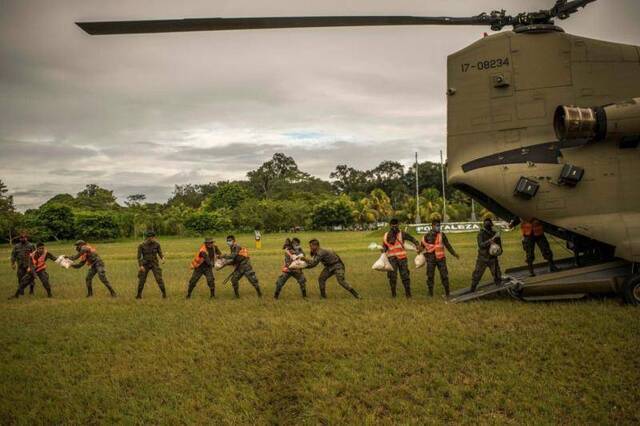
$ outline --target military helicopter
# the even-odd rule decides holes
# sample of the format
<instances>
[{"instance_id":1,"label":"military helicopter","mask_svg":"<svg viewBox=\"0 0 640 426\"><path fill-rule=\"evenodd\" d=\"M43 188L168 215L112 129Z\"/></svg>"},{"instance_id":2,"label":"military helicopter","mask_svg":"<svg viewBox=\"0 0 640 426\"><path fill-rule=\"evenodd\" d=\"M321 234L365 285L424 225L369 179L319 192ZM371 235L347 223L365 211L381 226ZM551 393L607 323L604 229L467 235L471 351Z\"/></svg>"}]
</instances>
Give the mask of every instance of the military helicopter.
<instances>
[{"instance_id":1,"label":"military helicopter","mask_svg":"<svg viewBox=\"0 0 640 426\"><path fill-rule=\"evenodd\" d=\"M510 16L503 9L468 17L365 16L213 18L95 22L77 22L78 26L91 35L325 27L411 25L485 25L497 32L508 26L513 29L485 37L448 57L447 126L448 182L506 220L518 224L520 218L536 218L543 222L546 231L564 240L574 255L559 262L560 272L543 273L546 264L536 265L537 277L525 277L524 268L507 269L503 285L482 285L475 294L466 289L453 295L453 301L462 301L504 291L527 301L582 297L588 294L618 293L630 304L640 304L640 106L640 47L597 40L567 34L553 21L566 19L595 0L557 0L553 8Z\"/></svg>"}]
</instances>

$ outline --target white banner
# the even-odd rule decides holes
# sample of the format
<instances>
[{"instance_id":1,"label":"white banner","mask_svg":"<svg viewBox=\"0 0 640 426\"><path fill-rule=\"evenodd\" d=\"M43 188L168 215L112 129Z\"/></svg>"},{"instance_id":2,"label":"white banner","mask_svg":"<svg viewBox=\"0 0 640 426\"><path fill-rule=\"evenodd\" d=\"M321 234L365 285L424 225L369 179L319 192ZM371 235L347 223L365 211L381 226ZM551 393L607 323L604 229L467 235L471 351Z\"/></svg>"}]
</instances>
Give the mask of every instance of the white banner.
<instances>
[{"instance_id":1,"label":"white banner","mask_svg":"<svg viewBox=\"0 0 640 426\"><path fill-rule=\"evenodd\" d=\"M477 232L481 229L483 222L450 222L441 224L441 231L448 233L454 233ZM415 232L419 234L427 234L431 229L431 224L412 224L407 226ZM508 223L503 221L495 221L494 225L502 231L510 231Z\"/></svg>"}]
</instances>

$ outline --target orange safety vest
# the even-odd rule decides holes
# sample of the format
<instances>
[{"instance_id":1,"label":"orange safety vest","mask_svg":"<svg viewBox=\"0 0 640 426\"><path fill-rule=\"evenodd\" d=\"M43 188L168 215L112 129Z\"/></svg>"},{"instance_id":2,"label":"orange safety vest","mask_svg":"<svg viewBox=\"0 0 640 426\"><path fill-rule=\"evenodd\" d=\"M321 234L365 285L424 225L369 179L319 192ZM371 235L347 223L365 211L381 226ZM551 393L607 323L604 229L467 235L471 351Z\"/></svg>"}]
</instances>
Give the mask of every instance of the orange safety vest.
<instances>
[{"instance_id":1,"label":"orange safety vest","mask_svg":"<svg viewBox=\"0 0 640 426\"><path fill-rule=\"evenodd\" d=\"M191 269L195 269L202 265L204 261L204 257L201 256L201 253L203 253L207 256L209 255L206 247L203 243L194 257L191 263Z\"/></svg>"},{"instance_id":2,"label":"orange safety vest","mask_svg":"<svg viewBox=\"0 0 640 426\"><path fill-rule=\"evenodd\" d=\"M527 221L523 220L521 224L521 229L522 235L526 237L531 236L542 236L544 233L544 229L542 223L535 219L531 220L532 221Z\"/></svg>"},{"instance_id":3,"label":"orange safety vest","mask_svg":"<svg viewBox=\"0 0 640 426\"><path fill-rule=\"evenodd\" d=\"M399 259L407 259L407 253L405 249L401 230L399 231L393 244L389 243L387 237L388 239L388 232L384 234L384 238L383 242L387 249L386 253L388 257L395 257Z\"/></svg>"},{"instance_id":4,"label":"orange safety vest","mask_svg":"<svg viewBox=\"0 0 640 426\"><path fill-rule=\"evenodd\" d=\"M80 256L80 260L83 262L87 262L88 265L91 265L90 261L87 260L88 253L84 253ZM91 254L95 254L97 250L88 244L86 244L82 247L89 249L89 250Z\"/></svg>"},{"instance_id":5,"label":"orange safety vest","mask_svg":"<svg viewBox=\"0 0 640 426\"><path fill-rule=\"evenodd\" d=\"M439 260L445 259L445 249L442 240L442 233L438 232L436 235L436 239L434 244L428 243L426 239L426 234L423 238L422 243L426 249L427 253L435 253L436 259Z\"/></svg>"},{"instance_id":6,"label":"orange safety vest","mask_svg":"<svg viewBox=\"0 0 640 426\"><path fill-rule=\"evenodd\" d=\"M46 262L47 254L47 250L45 249L41 256L38 257L38 255L37 251L35 251L30 255L32 259L35 266L35 272L40 272L46 269L47 267Z\"/></svg>"}]
</instances>

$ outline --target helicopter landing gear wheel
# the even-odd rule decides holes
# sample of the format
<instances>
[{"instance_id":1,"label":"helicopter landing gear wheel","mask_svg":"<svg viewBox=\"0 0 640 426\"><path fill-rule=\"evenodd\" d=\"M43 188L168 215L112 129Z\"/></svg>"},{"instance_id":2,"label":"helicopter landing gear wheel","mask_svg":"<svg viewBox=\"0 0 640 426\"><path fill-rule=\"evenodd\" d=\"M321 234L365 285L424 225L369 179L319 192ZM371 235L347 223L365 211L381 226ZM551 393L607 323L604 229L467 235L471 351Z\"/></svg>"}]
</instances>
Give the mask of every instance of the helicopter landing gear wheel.
<instances>
[{"instance_id":1,"label":"helicopter landing gear wheel","mask_svg":"<svg viewBox=\"0 0 640 426\"><path fill-rule=\"evenodd\" d=\"M636 274L632 276L625 282L623 290L623 297L626 303L631 305L638 306L640 305L640 274Z\"/></svg>"}]
</instances>

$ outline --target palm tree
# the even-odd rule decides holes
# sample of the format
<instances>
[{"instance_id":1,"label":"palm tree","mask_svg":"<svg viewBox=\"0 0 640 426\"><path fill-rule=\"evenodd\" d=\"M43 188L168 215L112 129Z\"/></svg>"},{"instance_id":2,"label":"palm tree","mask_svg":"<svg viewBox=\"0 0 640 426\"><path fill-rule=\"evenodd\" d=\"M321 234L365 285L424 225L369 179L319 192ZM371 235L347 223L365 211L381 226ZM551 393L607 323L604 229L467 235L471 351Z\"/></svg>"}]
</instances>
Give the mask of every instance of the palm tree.
<instances>
[{"instance_id":1,"label":"palm tree","mask_svg":"<svg viewBox=\"0 0 640 426\"><path fill-rule=\"evenodd\" d=\"M390 199L385 192L381 189L374 189L370 194L369 200L371 204L371 208L375 210L378 214L378 218L385 220L389 219L393 214L393 210Z\"/></svg>"},{"instance_id":2,"label":"palm tree","mask_svg":"<svg viewBox=\"0 0 640 426\"><path fill-rule=\"evenodd\" d=\"M364 198L355 203L355 207L353 211L353 215L354 219L358 224L362 225L369 224L375 222L378 218L378 213L372 206L371 200Z\"/></svg>"}]
</instances>

